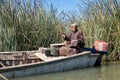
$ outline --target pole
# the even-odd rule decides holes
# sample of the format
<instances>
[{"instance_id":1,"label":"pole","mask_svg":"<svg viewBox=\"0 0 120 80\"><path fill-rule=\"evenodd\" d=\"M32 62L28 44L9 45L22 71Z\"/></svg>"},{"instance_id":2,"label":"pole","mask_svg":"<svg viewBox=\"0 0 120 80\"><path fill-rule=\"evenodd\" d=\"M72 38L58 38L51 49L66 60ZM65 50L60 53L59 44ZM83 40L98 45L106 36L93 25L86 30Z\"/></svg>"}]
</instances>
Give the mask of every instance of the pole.
<instances>
[{"instance_id":1,"label":"pole","mask_svg":"<svg viewBox=\"0 0 120 80\"><path fill-rule=\"evenodd\" d=\"M1 74L0 73L0 77L5 80L8 80L6 77Z\"/></svg>"}]
</instances>

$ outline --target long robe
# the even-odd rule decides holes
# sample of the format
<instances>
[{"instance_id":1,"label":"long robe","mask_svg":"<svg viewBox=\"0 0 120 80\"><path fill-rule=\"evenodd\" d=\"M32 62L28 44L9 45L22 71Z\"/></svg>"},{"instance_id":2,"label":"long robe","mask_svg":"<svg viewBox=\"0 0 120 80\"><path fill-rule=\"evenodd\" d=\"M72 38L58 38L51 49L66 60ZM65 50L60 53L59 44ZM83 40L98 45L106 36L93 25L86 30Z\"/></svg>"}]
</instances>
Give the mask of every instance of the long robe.
<instances>
[{"instance_id":1,"label":"long robe","mask_svg":"<svg viewBox=\"0 0 120 80\"><path fill-rule=\"evenodd\" d=\"M74 31L76 32L71 32L70 35L66 36L68 35L65 36L64 40L69 42L71 43L66 46L60 48L59 54L62 55L67 55L71 54L69 55L76 53L78 53L82 51L84 47L84 37L82 31L78 30Z\"/></svg>"}]
</instances>

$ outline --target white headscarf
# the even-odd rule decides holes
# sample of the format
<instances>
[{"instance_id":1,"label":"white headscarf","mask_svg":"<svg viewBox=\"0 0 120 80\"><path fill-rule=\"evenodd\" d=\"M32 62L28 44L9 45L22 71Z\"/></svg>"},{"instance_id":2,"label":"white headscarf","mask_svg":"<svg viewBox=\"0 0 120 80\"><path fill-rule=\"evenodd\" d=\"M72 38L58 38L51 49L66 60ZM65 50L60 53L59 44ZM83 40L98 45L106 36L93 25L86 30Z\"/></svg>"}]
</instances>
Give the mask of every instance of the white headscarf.
<instances>
[{"instance_id":1,"label":"white headscarf","mask_svg":"<svg viewBox=\"0 0 120 80\"><path fill-rule=\"evenodd\" d=\"M77 23L73 23L73 24L70 25L72 26L78 26Z\"/></svg>"}]
</instances>

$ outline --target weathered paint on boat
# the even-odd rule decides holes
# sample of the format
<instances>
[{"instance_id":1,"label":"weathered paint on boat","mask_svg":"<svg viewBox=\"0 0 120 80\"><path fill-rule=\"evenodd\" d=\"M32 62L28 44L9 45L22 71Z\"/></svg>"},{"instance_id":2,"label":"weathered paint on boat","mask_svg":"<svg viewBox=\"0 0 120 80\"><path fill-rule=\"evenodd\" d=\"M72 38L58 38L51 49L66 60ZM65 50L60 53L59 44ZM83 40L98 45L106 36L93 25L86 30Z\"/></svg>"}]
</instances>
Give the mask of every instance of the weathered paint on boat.
<instances>
[{"instance_id":1,"label":"weathered paint on boat","mask_svg":"<svg viewBox=\"0 0 120 80\"><path fill-rule=\"evenodd\" d=\"M59 58L54 60L54 59L49 60L35 63L26 64L14 66L11 66L0 68L0 73L5 76L8 77L13 77L26 76L39 74L46 73L55 72L68 70L82 68L90 67L94 66L95 63L99 55L100 54L92 54L88 51L86 52L82 52L82 53L69 56Z\"/></svg>"}]
</instances>

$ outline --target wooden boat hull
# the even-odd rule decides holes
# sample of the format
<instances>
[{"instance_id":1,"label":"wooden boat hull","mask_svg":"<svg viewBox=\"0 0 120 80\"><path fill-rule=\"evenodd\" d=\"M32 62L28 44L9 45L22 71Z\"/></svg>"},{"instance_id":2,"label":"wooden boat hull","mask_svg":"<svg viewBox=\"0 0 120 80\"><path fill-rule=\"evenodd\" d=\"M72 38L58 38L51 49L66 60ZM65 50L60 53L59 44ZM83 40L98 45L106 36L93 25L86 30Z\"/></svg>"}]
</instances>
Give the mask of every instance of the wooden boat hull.
<instances>
[{"instance_id":1,"label":"wooden boat hull","mask_svg":"<svg viewBox=\"0 0 120 80\"><path fill-rule=\"evenodd\" d=\"M89 52L84 52L79 54L68 56L53 60L46 60L48 61L34 63L21 65L8 67L2 68L0 68L0 73L5 76L8 77L17 77L24 76L35 75L45 73L55 72L68 70L77 69L83 68L90 67L94 66L95 63L99 55L100 54L92 54L88 51Z\"/></svg>"}]
</instances>

